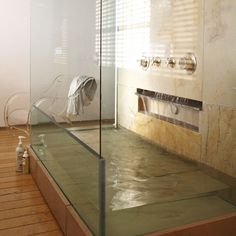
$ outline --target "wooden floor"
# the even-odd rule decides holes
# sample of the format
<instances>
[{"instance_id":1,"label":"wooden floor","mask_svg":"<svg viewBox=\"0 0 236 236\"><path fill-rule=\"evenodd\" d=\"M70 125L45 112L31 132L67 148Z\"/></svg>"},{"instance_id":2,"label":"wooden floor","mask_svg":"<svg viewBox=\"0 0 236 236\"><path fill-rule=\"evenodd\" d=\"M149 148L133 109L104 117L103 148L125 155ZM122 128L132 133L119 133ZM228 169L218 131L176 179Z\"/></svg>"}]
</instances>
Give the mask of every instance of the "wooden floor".
<instances>
[{"instance_id":1,"label":"wooden floor","mask_svg":"<svg viewBox=\"0 0 236 236\"><path fill-rule=\"evenodd\" d=\"M0 128L0 236L21 236L26 235L49 236L61 236L63 235L61 231L33 180L30 174L17 173L15 170L15 148L18 140L17 136L23 134L18 131L12 131L4 128ZM25 144L30 142L26 139Z\"/></svg>"}]
</instances>

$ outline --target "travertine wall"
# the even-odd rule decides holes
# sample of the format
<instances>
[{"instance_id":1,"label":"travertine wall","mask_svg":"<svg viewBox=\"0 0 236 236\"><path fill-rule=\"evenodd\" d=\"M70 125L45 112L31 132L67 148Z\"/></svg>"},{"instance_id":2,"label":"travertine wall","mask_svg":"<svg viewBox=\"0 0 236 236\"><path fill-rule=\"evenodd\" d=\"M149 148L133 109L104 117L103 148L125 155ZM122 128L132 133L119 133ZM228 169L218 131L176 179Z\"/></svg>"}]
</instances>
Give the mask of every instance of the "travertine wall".
<instances>
[{"instance_id":1,"label":"travertine wall","mask_svg":"<svg viewBox=\"0 0 236 236\"><path fill-rule=\"evenodd\" d=\"M216 105L204 105L204 111L201 118L201 132L202 138L201 153L201 157L200 161L207 164L228 174L232 176L236 177L236 109L228 107Z\"/></svg>"},{"instance_id":2,"label":"travertine wall","mask_svg":"<svg viewBox=\"0 0 236 236\"><path fill-rule=\"evenodd\" d=\"M202 137L201 161L232 176L236 177L236 62L235 58L236 54L236 34L235 30L236 24L236 2L231 0L206 0L205 5L204 55L203 90L203 98L204 106L200 121L200 130Z\"/></svg>"},{"instance_id":3,"label":"travertine wall","mask_svg":"<svg viewBox=\"0 0 236 236\"><path fill-rule=\"evenodd\" d=\"M173 88L167 79L165 84L161 79L158 87L158 78L154 79L153 75L149 76L146 72L140 72L136 77L126 76L128 72L121 71L119 81L119 121L121 125L136 132L174 152L194 160L204 163L232 176L236 177L236 59L236 48L235 44L236 40L236 33L234 29L236 26L236 2L229 0L206 0L204 4L204 29L202 40L204 51L201 80L203 84L201 90L196 79L196 90L188 90L186 94L186 88L181 92L175 93L179 96L185 96L193 91L193 99L196 91L200 92L203 103L203 111L199 112L199 132L195 132L142 114L137 114L137 98L134 94L136 89L142 83L148 84L150 90L160 89L164 91L175 89L181 85L179 80Z\"/></svg>"},{"instance_id":4,"label":"travertine wall","mask_svg":"<svg viewBox=\"0 0 236 236\"><path fill-rule=\"evenodd\" d=\"M198 133L182 127L177 126L173 124L141 114L137 114L136 118L135 123L134 131L157 143L172 152L191 159L197 161L201 158L201 135Z\"/></svg>"}]
</instances>

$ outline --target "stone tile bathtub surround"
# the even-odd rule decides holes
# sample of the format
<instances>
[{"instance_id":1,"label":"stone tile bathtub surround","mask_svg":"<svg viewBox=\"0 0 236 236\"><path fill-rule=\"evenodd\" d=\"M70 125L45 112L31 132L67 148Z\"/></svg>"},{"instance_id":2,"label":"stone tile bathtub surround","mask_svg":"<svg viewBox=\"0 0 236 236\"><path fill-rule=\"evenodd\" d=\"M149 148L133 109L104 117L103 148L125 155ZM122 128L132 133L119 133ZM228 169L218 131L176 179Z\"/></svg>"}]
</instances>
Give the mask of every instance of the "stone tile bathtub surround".
<instances>
[{"instance_id":1,"label":"stone tile bathtub surround","mask_svg":"<svg viewBox=\"0 0 236 236\"><path fill-rule=\"evenodd\" d=\"M231 176L236 177L236 109L217 105L209 105L205 104L201 113L200 120L200 132L198 133L152 117L142 114L137 114L135 121L134 131L152 141L173 152L191 159L208 165Z\"/></svg>"},{"instance_id":2,"label":"stone tile bathtub surround","mask_svg":"<svg viewBox=\"0 0 236 236\"><path fill-rule=\"evenodd\" d=\"M204 105L204 107L201 118L201 127L202 141L201 162L205 163L217 169L234 177L236 177L236 109L226 107L217 105Z\"/></svg>"},{"instance_id":3,"label":"stone tile bathtub surround","mask_svg":"<svg viewBox=\"0 0 236 236\"><path fill-rule=\"evenodd\" d=\"M187 162L173 154L169 153L132 132L122 128L117 130L110 128L103 130L103 154L106 161L106 199L107 209L106 214L107 236L118 236L143 235L148 232L154 232L184 225L188 228L190 223L209 219L230 214L235 212L235 206L231 204L227 197L225 199L218 196L218 192L227 194L231 190L227 184L218 179L213 178L192 162ZM90 214L90 204L98 206L95 198L96 192L96 185L90 185L83 177L91 174L93 170L84 164L82 155L72 155L78 152L77 145L71 145L65 143L52 148L42 160L47 168L52 171L55 180L60 182L64 180L65 186L72 185L65 191L72 202L78 202L74 205L79 213L86 212L86 219ZM32 170L36 172L36 181L55 215L59 223L63 225L67 236L82 235L90 235L89 230L72 208L62 196L57 186L52 183L52 178L47 174L43 165L35 157L35 161L32 165L37 167ZM98 130L90 129L74 133L79 139L82 134L83 140L87 143ZM64 133L54 132L47 133L47 141L56 139L65 141ZM74 188L74 182L78 186L87 182L85 188ZM98 222L98 218L93 214L89 222ZM182 136L186 135L185 140L187 141L186 129L182 129ZM175 126L168 126L165 132L169 132ZM208 232L212 232L212 228L206 226ZM194 147L189 144L189 149L195 151ZM88 187L88 195L83 191ZM68 164L68 157L72 160ZM205 225L205 221L200 224Z\"/></svg>"},{"instance_id":4,"label":"stone tile bathtub surround","mask_svg":"<svg viewBox=\"0 0 236 236\"><path fill-rule=\"evenodd\" d=\"M161 232L152 233L145 236L213 236L211 235L217 236L221 236L225 235L230 236L235 236L236 228L235 222L236 218L236 213L229 215L221 217L218 217L212 220L208 220L197 223L190 224L186 227L187 226L180 227L173 230L168 230Z\"/></svg>"},{"instance_id":5,"label":"stone tile bathtub surround","mask_svg":"<svg viewBox=\"0 0 236 236\"><path fill-rule=\"evenodd\" d=\"M196 161L200 160L201 150L201 135L198 133L169 123L146 115L144 114L138 113L136 117L135 122L134 131L152 141L162 146L170 151L189 158Z\"/></svg>"}]
</instances>

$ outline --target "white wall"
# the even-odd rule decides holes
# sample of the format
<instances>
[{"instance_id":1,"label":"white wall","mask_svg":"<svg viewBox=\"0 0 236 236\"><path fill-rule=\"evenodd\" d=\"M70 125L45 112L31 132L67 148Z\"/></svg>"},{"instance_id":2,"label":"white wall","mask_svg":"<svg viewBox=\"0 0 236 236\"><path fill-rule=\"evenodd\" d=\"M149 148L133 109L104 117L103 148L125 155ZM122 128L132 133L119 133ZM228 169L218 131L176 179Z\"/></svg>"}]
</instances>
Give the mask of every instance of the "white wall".
<instances>
[{"instance_id":1,"label":"white wall","mask_svg":"<svg viewBox=\"0 0 236 236\"><path fill-rule=\"evenodd\" d=\"M30 64L29 51L30 44L29 40L30 6L30 0L0 0L0 31L1 35L0 44L0 108L0 126L4 126L4 122L3 115L4 105L7 99L10 95L15 93L24 91L29 92L29 62Z\"/></svg>"},{"instance_id":2,"label":"white wall","mask_svg":"<svg viewBox=\"0 0 236 236\"><path fill-rule=\"evenodd\" d=\"M99 81L99 69L97 62L94 58L95 50L95 0L85 1L72 1L68 2L63 0L56 1L52 0L40 0L31 2L38 5L34 8L32 26L33 30L32 47L32 60L31 75L33 79L32 88L33 96L37 97L52 81L58 74L66 73L72 76L76 74L86 74L94 77ZM4 126L4 106L8 98L12 95L19 92L30 92L30 0L0 0L0 29L1 33L0 56L0 120L0 126ZM64 46L59 44L63 41L63 30L68 38L66 44L68 51L66 64L54 62L55 48ZM92 104L86 112L87 114L86 118L94 119L98 117L99 105L98 95ZM109 109L108 116L113 116L113 106ZM26 104L26 110L29 103L29 98ZM19 117L26 113L18 113ZM17 102L14 101L14 105L18 106ZM113 98L108 100L115 100L112 92ZM62 22L66 28L63 29ZM34 33L38 30L38 35ZM25 119L16 119L19 121ZM83 23L86 19L86 24ZM23 103L21 98L20 103Z\"/></svg>"},{"instance_id":3,"label":"white wall","mask_svg":"<svg viewBox=\"0 0 236 236\"><path fill-rule=\"evenodd\" d=\"M0 86L0 126L4 126L4 115L3 117L4 106L8 98L13 94L20 92L29 92L31 82L31 91L33 96L37 98L48 86L58 74L69 74L70 77L76 74L86 74L94 77L99 81L99 69L95 55L95 11L96 0L84 1L73 0L68 2L64 0L39 0L35 1L25 0L0 0L0 28L1 32L0 57ZM95 119L98 115L99 102L98 93L93 103L86 111L88 118ZM67 49L67 58L59 57L59 61L55 61L55 52L57 47L67 47L62 49ZM111 104L106 104L106 117L113 117L113 103ZM33 10L31 21L32 30L31 49L31 57L30 53L30 11ZM105 100L110 102L114 100L113 91L109 96L113 97ZM108 75L104 73L103 77L110 79ZM26 103L26 108L29 103L29 97ZM32 79L30 83L30 69ZM30 67L30 56L31 58L31 70ZM21 113L17 116L25 115ZM29 7L32 2L32 8ZM23 103L22 100L17 103ZM17 107L19 105L14 102Z\"/></svg>"},{"instance_id":4,"label":"white wall","mask_svg":"<svg viewBox=\"0 0 236 236\"><path fill-rule=\"evenodd\" d=\"M99 86L100 74L100 68L98 64L99 57L96 54L96 35L99 31L96 28L96 6L96 0L88 0L84 1L72 0L32 0L31 35L31 86L32 98L35 100L40 97L45 96L44 91L51 85L54 78L61 74L65 75L65 80L67 81L60 92L61 100L59 100L59 105L57 109L53 106L52 111L58 114L58 110L61 110L59 118L63 116L67 104L66 101L70 83L75 75L83 75L94 76ZM114 69L103 68L102 74L103 84L103 89L106 95L103 97L104 105L103 103L104 110L103 114L104 118L114 118ZM79 120L95 120L99 119L99 110L100 104L99 91L100 89L98 85L96 94L91 104L84 109L84 114L80 115ZM112 86L112 91L105 88Z\"/></svg>"}]
</instances>

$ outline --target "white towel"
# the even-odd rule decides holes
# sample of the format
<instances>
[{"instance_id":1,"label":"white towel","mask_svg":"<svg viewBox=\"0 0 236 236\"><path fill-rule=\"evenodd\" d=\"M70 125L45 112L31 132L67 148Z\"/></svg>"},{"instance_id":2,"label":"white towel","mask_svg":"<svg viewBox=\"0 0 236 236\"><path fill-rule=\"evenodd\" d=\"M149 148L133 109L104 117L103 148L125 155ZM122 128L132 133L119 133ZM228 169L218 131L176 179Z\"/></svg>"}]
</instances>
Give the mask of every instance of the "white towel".
<instances>
[{"instance_id":1,"label":"white towel","mask_svg":"<svg viewBox=\"0 0 236 236\"><path fill-rule=\"evenodd\" d=\"M68 94L68 96L67 117L76 116L81 115L84 111L84 106L88 106L90 104L94 97L97 87L96 81L93 77L83 76L77 76L72 80Z\"/></svg>"}]
</instances>

